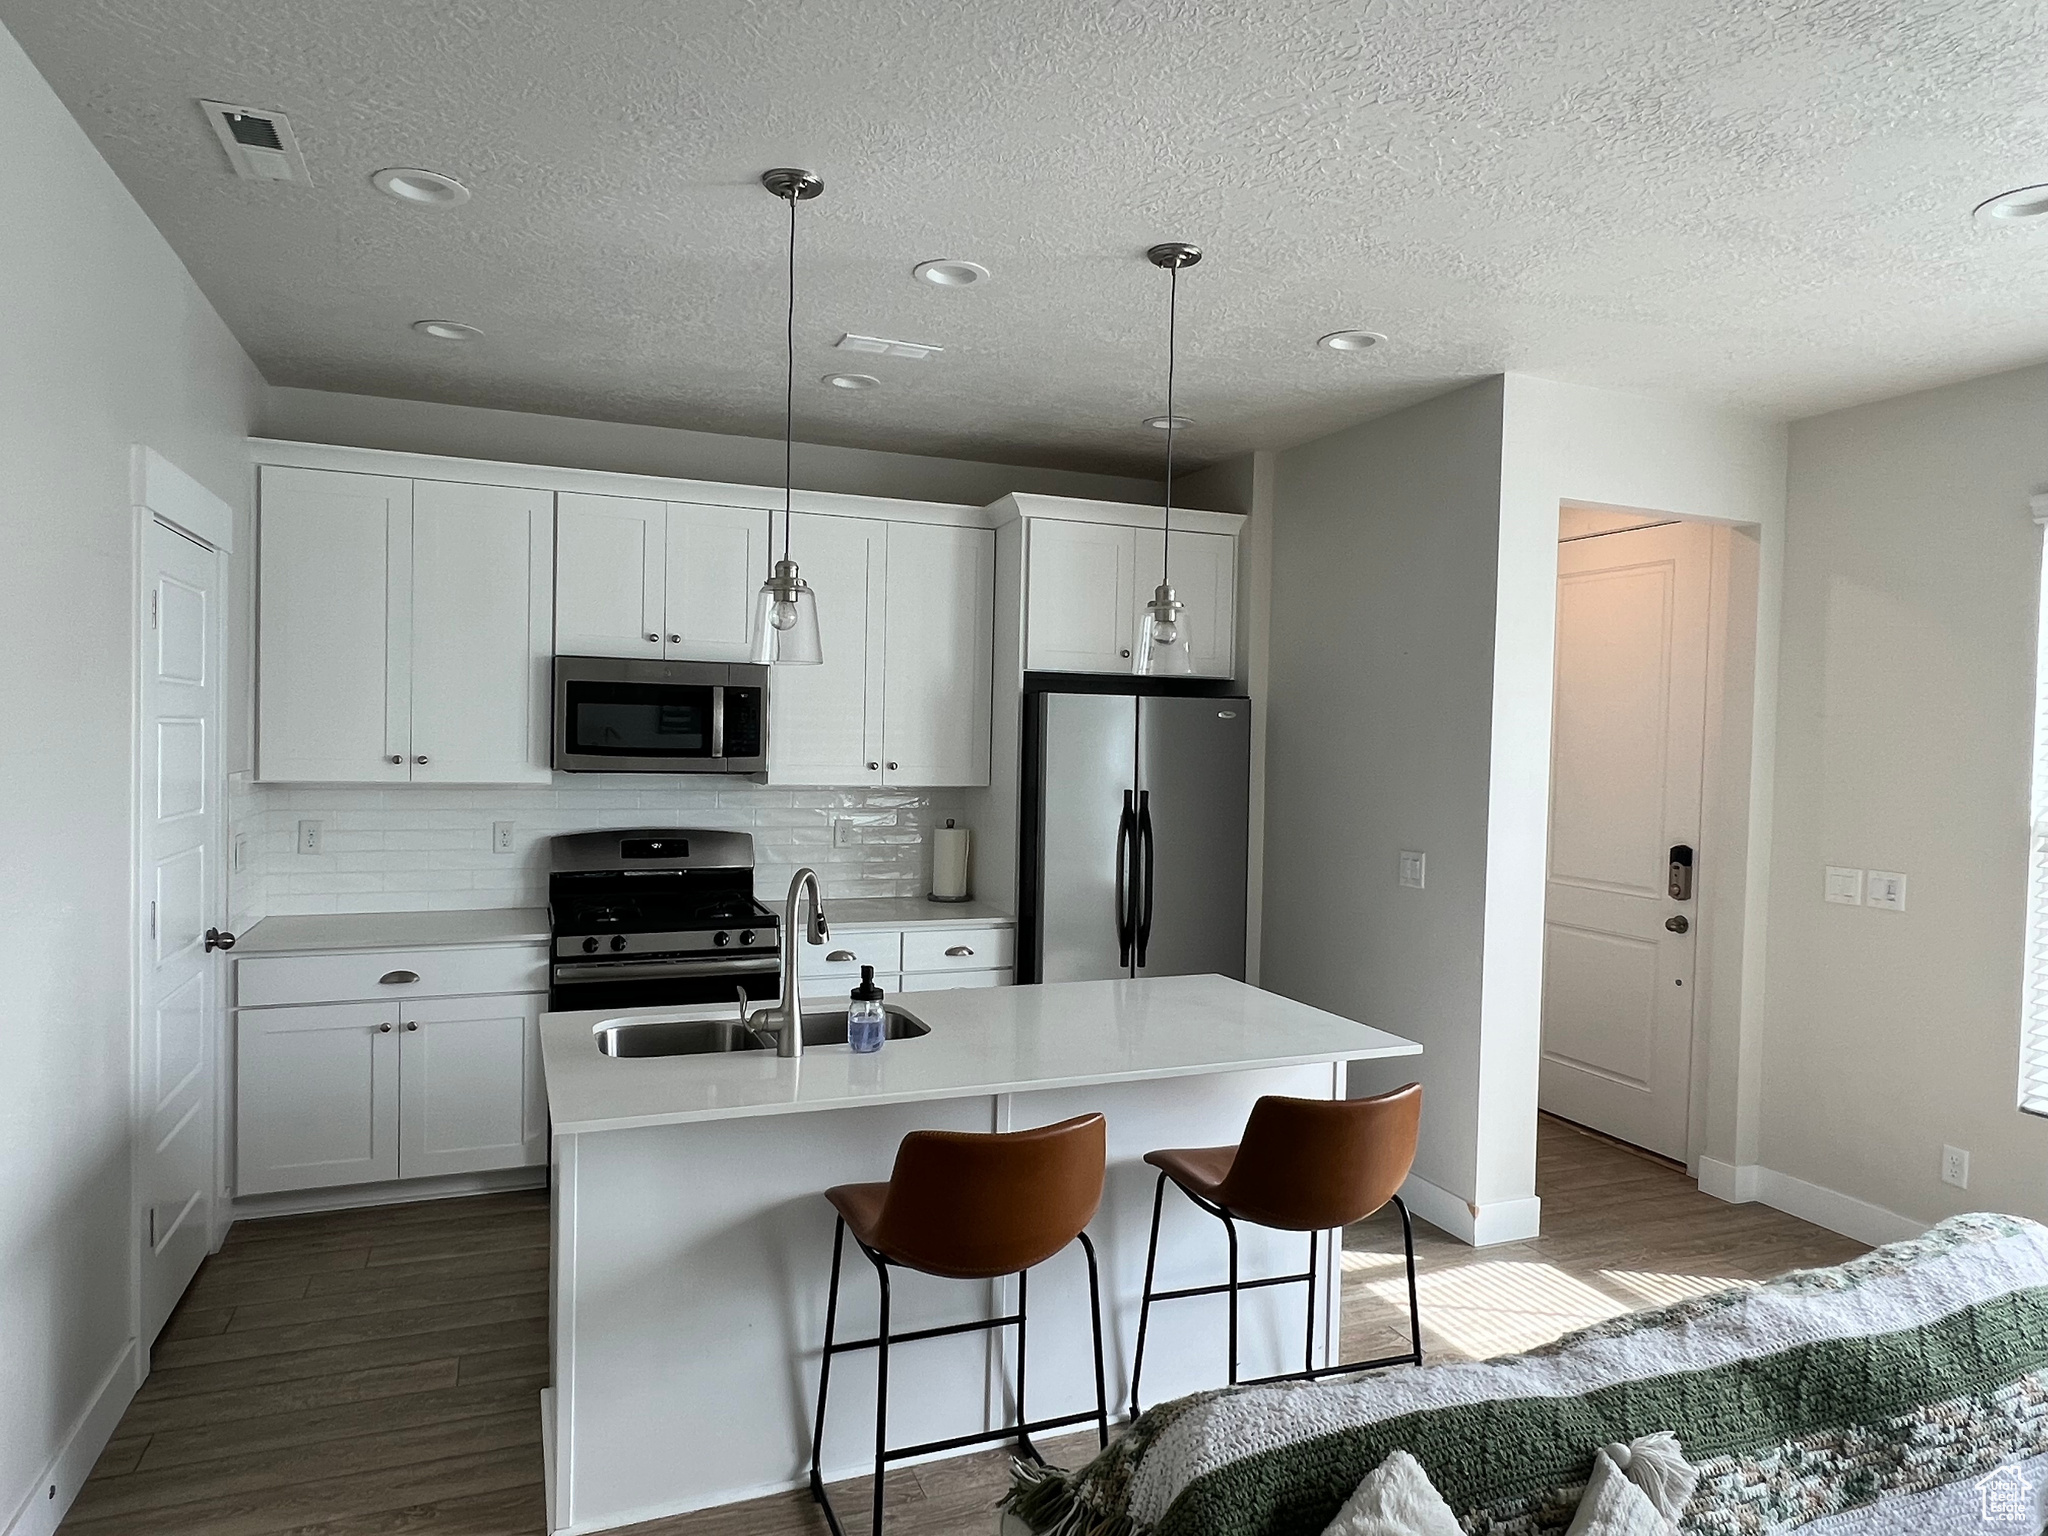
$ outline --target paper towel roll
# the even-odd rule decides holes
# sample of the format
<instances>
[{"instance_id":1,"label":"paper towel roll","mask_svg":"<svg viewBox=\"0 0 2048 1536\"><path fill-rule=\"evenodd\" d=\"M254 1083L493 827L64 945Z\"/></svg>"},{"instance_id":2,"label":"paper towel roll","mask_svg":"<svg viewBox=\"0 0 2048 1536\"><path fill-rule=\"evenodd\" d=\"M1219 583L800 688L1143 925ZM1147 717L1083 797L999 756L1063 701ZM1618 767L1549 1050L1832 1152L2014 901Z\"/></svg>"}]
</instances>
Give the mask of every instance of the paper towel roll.
<instances>
[{"instance_id":1,"label":"paper towel roll","mask_svg":"<svg viewBox=\"0 0 2048 1536\"><path fill-rule=\"evenodd\" d=\"M970 835L968 829L958 828L950 818L945 827L934 832L933 867L931 900L943 902L963 902L968 900L968 877L970 850Z\"/></svg>"}]
</instances>

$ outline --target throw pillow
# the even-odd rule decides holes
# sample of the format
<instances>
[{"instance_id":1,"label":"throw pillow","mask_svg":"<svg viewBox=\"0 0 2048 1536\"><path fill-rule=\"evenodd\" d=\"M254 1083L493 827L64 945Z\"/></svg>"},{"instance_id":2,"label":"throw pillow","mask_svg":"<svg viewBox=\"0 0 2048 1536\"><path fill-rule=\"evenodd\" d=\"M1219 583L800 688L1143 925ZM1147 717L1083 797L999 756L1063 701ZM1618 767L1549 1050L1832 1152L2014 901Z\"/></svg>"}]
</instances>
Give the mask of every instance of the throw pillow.
<instances>
[{"instance_id":1,"label":"throw pillow","mask_svg":"<svg viewBox=\"0 0 2048 1536\"><path fill-rule=\"evenodd\" d=\"M1396 1451L1365 1477L1322 1536L1462 1536L1460 1524L1419 1463L1405 1451Z\"/></svg>"}]
</instances>

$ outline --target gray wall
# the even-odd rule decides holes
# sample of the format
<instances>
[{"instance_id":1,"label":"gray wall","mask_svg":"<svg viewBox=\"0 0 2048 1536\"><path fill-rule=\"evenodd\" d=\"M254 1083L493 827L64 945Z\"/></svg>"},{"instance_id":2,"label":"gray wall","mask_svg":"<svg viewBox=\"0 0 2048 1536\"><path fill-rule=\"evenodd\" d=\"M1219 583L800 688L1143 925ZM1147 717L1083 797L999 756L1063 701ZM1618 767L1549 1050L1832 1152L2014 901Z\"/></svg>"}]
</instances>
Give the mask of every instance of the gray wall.
<instances>
[{"instance_id":1,"label":"gray wall","mask_svg":"<svg viewBox=\"0 0 2048 1536\"><path fill-rule=\"evenodd\" d=\"M131 1216L130 1075L132 714L136 635L130 445L149 444L246 513L246 434L262 387L251 365L171 252L10 37L0 30L0 252L0 540L0 709L11 723L0 752L0 1072L0 1422L0 1521L43 1492L39 1475L122 1353L134 1330L134 1267L139 1241Z\"/></svg>"},{"instance_id":2,"label":"gray wall","mask_svg":"<svg viewBox=\"0 0 2048 1536\"><path fill-rule=\"evenodd\" d=\"M1420 1077L1427 1095L1417 1175L1469 1200L1475 1188L1492 685L1504 382L1495 378L1279 455L1272 536L1272 591L1262 981L1268 988L1423 1042L1426 1055L1355 1073L1354 1091ZM1400 849L1426 850L1430 864L1423 892L1398 888L1395 863Z\"/></svg>"},{"instance_id":3,"label":"gray wall","mask_svg":"<svg viewBox=\"0 0 2048 1536\"><path fill-rule=\"evenodd\" d=\"M274 386L268 390L259 431L274 438L585 469L774 486L783 481L783 444L776 440ZM1161 485L1151 480L1063 470L1011 466L799 443L794 454L794 483L811 490L984 505L1014 491L1152 504L1162 501Z\"/></svg>"}]
</instances>

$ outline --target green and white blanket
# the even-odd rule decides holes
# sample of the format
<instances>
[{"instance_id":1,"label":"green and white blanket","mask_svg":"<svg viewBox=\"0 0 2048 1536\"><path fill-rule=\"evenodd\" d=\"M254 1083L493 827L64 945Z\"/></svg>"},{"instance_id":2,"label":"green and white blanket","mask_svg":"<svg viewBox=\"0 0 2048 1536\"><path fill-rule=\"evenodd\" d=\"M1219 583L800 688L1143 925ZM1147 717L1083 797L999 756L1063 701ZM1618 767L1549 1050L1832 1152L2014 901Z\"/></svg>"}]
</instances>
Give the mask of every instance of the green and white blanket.
<instances>
[{"instance_id":1,"label":"green and white blanket","mask_svg":"<svg viewBox=\"0 0 2048 1536\"><path fill-rule=\"evenodd\" d=\"M1724 1292L1593 1326L1523 1356L1386 1371L1365 1377L1232 1389L1194 1395L1150 1410L1109 1450L1073 1474L1019 1468L1008 1508L1039 1536L1317 1536L1365 1475L1397 1448L1416 1456L1471 1536L1550 1536L1569 1525L1597 1446L1673 1429L1702 1476L1678 1529L1703 1536L1740 1536L1802 1528L1814 1535L2037 1536L2048 1475L2048 1228L2015 1217L1953 1217L1919 1239L1882 1248L1840 1267L1791 1273L1756 1289Z\"/></svg>"}]
</instances>

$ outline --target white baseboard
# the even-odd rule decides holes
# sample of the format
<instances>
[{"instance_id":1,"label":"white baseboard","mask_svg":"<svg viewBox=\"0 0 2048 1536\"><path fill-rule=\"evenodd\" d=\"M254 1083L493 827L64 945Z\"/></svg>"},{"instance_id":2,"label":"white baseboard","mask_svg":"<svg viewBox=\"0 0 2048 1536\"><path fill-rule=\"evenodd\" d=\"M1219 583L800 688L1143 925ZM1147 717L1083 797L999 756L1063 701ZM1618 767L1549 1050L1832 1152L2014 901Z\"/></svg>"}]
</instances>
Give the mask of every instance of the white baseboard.
<instances>
[{"instance_id":1,"label":"white baseboard","mask_svg":"<svg viewBox=\"0 0 2048 1536\"><path fill-rule=\"evenodd\" d=\"M20 1499L5 1530L5 1536L53 1536L117 1426L139 1384L137 1343L129 1340L102 1379L89 1402L42 1473Z\"/></svg>"},{"instance_id":2,"label":"white baseboard","mask_svg":"<svg viewBox=\"0 0 2048 1536\"><path fill-rule=\"evenodd\" d=\"M537 1166L425 1178L238 1197L233 1201L233 1219L238 1221L448 1199L545 1186L549 1169Z\"/></svg>"},{"instance_id":3,"label":"white baseboard","mask_svg":"<svg viewBox=\"0 0 2048 1536\"><path fill-rule=\"evenodd\" d=\"M1412 1213L1471 1246L1480 1247L1522 1241L1539 1235L1541 1200L1535 1196L1479 1206L1473 1204L1411 1173L1398 1192Z\"/></svg>"},{"instance_id":4,"label":"white baseboard","mask_svg":"<svg viewBox=\"0 0 2048 1536\"><path fill-rule=\"evenodd\" d=\"M1877 1245L1914 1238L1928 1230L1928 1224L1860 1199L1760 1165L1734 1165L1702 1157L1698 1184L1702 1191L1732 1203L1759 1202L1820 1227L1868 1244Z\"/></svg>"},{"instance_id":5,"label":"white baseboard","mask_svg":"<svg viewBox=\"0 0 2048 1536\"><path fill-rule=\"evenodd\" d=\"M542 1388L539 1394L541 1419L545 1517L548 1531L553 1532L560 1529L556 1500L556 1446L555 1395L553 1387Z\"/></svg>"}]
</instances>

